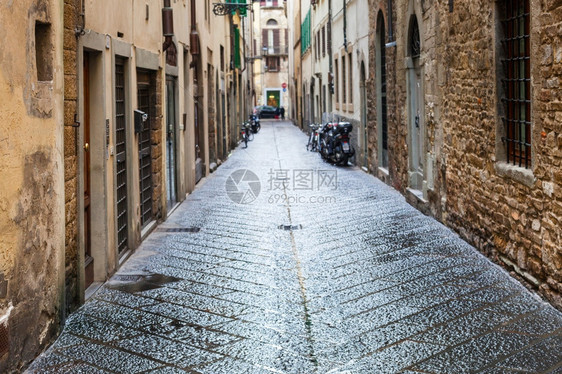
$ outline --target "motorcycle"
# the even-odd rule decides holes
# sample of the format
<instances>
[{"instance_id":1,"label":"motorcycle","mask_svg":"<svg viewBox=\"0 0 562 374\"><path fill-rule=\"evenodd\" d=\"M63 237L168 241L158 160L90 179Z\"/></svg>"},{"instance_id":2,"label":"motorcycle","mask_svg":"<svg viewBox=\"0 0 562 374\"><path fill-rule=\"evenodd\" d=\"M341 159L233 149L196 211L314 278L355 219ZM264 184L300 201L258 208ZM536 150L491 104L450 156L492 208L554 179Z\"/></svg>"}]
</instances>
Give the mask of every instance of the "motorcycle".
<instances>
[{"instance_id":1,"label":"motorcycle","mask_svg":"<svg viewBox=\"0 0 562 374\"><path fill-rule=\"evenodd\" d=\"M261 128L260 119L255 115L253 114L249 116L249 120L251 124L251 129L253 133L257 134Z\"/></svg>"},{"instance_id":2,"label":"motorcycle","mask_svg":"<svg viewBox=\"0 0 562 374\"><path fill-rule=\"evenodd\" d=\"M348 161L355 153L355 151L350 141L350 134L353 128L351 123L347 122L341 122L337 123L329 123L325 124L320 132L320 137L319 141L320 147L320 155L326 160L334 164L341 165L347 165Z\"/></svg>"}]
</instances>

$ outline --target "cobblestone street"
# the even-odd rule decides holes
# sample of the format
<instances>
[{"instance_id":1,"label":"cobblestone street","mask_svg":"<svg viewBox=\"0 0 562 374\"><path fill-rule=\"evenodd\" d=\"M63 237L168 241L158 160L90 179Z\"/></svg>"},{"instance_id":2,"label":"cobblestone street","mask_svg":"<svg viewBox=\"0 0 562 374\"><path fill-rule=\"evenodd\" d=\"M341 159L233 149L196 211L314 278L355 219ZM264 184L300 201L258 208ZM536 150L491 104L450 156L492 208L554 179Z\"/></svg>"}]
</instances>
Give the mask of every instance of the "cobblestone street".
<instances>
[{"instance_id":1,"label":"cobblestone street","mask_svg":"<svg viewBox=\"0 0 562 374\"><path fill-rule=\"evenodd\" d=\"M355 167L335 167L322 161L318 154L305 151L306 136L288 122L265 122L247 149L240 148L153 232L114 277L67 320L65 330L53 346L33 363L28 373L367 373L562 373L562 314L526 289L447 228L408 205L398 192ZM255 194L235 194L234 186Z\"/></svg>"}]
</instances>

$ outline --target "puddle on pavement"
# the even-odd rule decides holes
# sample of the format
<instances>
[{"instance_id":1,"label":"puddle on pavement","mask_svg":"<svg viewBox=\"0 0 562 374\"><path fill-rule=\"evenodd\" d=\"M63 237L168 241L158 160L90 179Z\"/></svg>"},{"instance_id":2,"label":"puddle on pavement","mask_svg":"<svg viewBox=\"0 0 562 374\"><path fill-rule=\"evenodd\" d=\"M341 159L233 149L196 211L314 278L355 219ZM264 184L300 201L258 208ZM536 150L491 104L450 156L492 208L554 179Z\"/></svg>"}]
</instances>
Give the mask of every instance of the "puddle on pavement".
<instances>
[{"instance_id":1,"label":"puddle on pavement","mask_svg":"<svg viewBox=\"0 0 562 374\"><path fill-rule=\"evenodd\" d=\"M144 274L142 275L115 275L106 285L107 288L118 290L130 293L134 293L144 291L160 288L164 285L170 283L181 281L182 279L170 276L159 274Z\"/></svg>"}]
</instances>

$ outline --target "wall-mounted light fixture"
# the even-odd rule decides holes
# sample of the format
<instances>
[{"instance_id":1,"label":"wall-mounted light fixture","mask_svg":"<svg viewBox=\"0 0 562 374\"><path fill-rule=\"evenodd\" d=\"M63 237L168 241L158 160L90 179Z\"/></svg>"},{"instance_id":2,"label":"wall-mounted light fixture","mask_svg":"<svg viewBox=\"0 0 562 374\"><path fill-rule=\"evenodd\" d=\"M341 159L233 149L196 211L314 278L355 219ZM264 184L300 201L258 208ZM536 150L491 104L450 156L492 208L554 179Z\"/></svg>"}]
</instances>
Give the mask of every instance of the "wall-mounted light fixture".
<instances>
[{"instance_id":1,"label":"wall-mounted light fixture","mask_svg":"<svg viewBox=\"0 0 562 374\"><path fill-rule=\"evenodd\" d=\"M218 16L224 16L232 14L234 12L241 10L252 10L252 3L257 1L253 0L249 3L251 4L243 3L232 2L218 3L213 3L213 13Z\"/></svg>"}]
</instances>

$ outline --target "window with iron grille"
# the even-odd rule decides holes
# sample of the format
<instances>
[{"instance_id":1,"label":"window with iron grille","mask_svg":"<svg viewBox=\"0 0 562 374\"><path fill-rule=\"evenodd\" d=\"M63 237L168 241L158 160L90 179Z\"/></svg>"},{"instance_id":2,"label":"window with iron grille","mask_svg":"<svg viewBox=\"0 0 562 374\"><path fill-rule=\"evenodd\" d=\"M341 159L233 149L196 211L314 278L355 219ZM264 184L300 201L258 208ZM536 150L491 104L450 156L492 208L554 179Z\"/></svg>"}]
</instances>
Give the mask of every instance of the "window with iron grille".
<instances>
[{"instance_id":1,"label":"window with iron grille","mask_svg":"<svg viewBox=\"0 0 562 374\"><path fill-rule=\"evenodd\" d=\"M353 104L353 70L352 57L352 53L350 52L348 56L349 60L348 70L349 72L349 91L348 95L349 97L349 101L347 101L351 104Z\"/></svg>"},{"instance_id":2,"label":"window with iron grille","mask_svg":"<svg viewBox=\"0 0 562 374\"><path fill-rule=\"evenodd\" d=\"M335 57L334 64L335 79L334 82L335 102L339 104L339 86L340 88L339 81L339 72L338 59L336 58Z\"/></svg>"},{"instance_id":3,"label":"window with iron grille","mask_svg":"<svg viewBox=\"0 0 562 374\"><path fill-rule=\"evenodd\" d=\"M119 254L124 253L128 247L128 196L127 192L128 188L127 183L127 135L126 116L127 110L126 93L125 68L126 60L121 58L116 57L115 66L115 135L116 172L117 217L117 245Z\"/></svg>"},{"instance_id":4,"label":"window with iron grille","mask_svg":"<svg viewBox=\"0 0 562 374\"><path fill-rule=\"evenodd\" d=\"M531 114L530 59L530 9L529 0L504 0L501 5L501 12L502 18L501 22L503 34L501 42L503 55L501 59L503 74L502 82L504 111L502 119L505 133L503 139L506 146L506 154L507 162L522 167L529 168L531 164Z\"/></svg>"}]
</instances>

